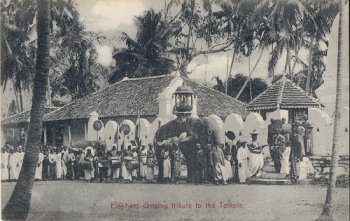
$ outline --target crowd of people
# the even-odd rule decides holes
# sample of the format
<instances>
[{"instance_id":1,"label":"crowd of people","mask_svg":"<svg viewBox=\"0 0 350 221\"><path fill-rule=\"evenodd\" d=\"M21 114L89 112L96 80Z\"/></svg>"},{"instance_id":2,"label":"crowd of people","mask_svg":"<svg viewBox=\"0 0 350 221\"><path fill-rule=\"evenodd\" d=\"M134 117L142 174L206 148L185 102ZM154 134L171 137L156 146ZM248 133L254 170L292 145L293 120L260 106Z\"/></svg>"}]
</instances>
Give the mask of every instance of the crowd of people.
<instances>
[{"instance_id":1,"label":"crowd of people","mask_svg":"<svg viewBox=\"0 0 350 221\"><path fill-rule=\"evenodd\" d=\"M155 170L157 170L158 164L156 156L156 152L152 144L138 146L136 142L132 142L119 149L117 145L113 145L111 150L107 149L105 144L100 143L84 148L80 148L47 146L40 148L35 174L35 180L86 180L86 182L119 182L130 183L135 181L152 183L156 182ZM256 175L263 165L263 159L261 153L261 147L256 142L257 134L254 130L252 133L252 141L248 143L239 139L235 145L225 144L209 144L203 147L198 143L196 147L197 152L193 159L195 163L194 180L195 184L211 183L220 184L239 182L245 183L247 177ZM163 163L163 180L157 182L168 183L176 183L180 178L185 159L180 150L178 139L175 137L172 142L162 148L160 152L160 156ZM20 146L15 148L8 144L2 148L2 181L17 181L23 162L25 147ZM249 156L251 163L248 163Z\"/></svg>"},{"instance_id":2,"label":"crowd of people","mask_svg":"<svg viewBox=\"0 0 350 221\"><path fill-rule=\"evenodd\" d=\"M312 145L310 141L310 132L311 124L307 122L307 115L305 122L292 124L286 123L284 119L280 120L271 119L271 124L268 129L268 144L262 146L258 142L258 134L256 130L251 131L251 141L243 140L241 136L235 142L222 144L210 143L203 146L197 142L195 155L190 159L184 159L179 146L179 140L176 136L166 145L162 146L161 151L156 151L153 144L143 145L133 141L119 148L115 143L109 151L105 144L100 142L84 148L44 146L40 148L35 174L35 180L84 180L88 182L118 182L129 183L137 181L151 183L157 182L166 183L176 183L181 176L182 169L185 162L190 160L194 162L193 180L189 181L197 184L212 183L216 184L245 183L249 177L258 177L264 165L262 151L265 146L269 146L276 173L284 174L296 182L300 177L300 165L304 158L312 154ZM2 148L1 163L2 181L12 181L17 180L23 163L25 147L19 146L15 148L8 144ZM162 178L156 180L159 159L162 161Z\"/></svg>"},{"instance_id":3,"label":"crowd of people","mask_svg":"<svg viewBox=\"0 0 350 221\"><path fill-rule=\"evenodd\" d=\"M290 178L293 182L297 182L297 180L307 178L307 174L312 174L315 172L308 157L313 155L312 133L313 127L308 119L308 115L304 114L302 122L287 123L285 118L280 119L271 119L271 123L268 127L268 139L267 141L270 148L270 154L274 164L275 172L283 174Z\"/></svg>"}]
</instances>

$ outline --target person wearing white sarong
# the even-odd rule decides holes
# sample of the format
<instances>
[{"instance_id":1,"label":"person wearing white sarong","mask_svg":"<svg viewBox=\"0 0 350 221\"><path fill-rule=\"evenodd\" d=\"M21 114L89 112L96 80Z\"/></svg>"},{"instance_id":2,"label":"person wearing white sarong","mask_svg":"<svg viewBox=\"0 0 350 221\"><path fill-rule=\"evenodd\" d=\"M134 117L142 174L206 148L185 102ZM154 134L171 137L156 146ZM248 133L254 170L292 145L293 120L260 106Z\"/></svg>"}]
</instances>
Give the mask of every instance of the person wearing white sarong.
<instances>
[{"instance_id":1,"label":"person wearing white sarong","mask_svg":"<svg viewBox=\"0 0 350 221\"><path fill-rule=\"evenodd\" d=\"M122 176L125 182L132 182L132 180L131 171L128 170L126 166L126 164L130 164L128 163L132 160L131 145L130 143L127 147L128 149L124 151L123 155L123 160L121 169L122 171Z\"/></svg>"},{"instance_id":2,"label":"person wearing white sarong","mask_svg":"<svg viewBox=\"0 0 350 221\"><path fill-rule=\"evenodd\" d=\"M132 156L133 162L135 162L139 163L138 155L137 151L137 147L135 146L134 146L132 148ZM138 173L138 168L134 168L131 173L133 179L137 179Z\"/></svg>"},{"instance_id":3,"label":"person wearing white sarong","mask_svg":"<svg viewBox=\"0 0 350 221\"><path fill-rule=\"evenodd\" d=\"M13 180L17 180L19 175L20 170L19 169L19 157L20 157L18 152L16 151L14 151L10 156L9 160L10 172L10 179Z\"/></svg>"},{"instance_id":4,"label":"person wearing white sarong","mask_svg":"<svg viewBox=\"0 0 350 221\"><path fill-rule=\"evenodd\" d=\"M68 156L68 150L66 146L64 146L62 152L62 179L66 179L67 174Z\"/></svg>"},{"instance_id":5,"label":"person wearing white sarong","mask_svg":"<svg viewBox=\"0 0 350 221\"><path fill-rule=\"evenodd\" d=\"M255 129L252 133L250 133L252 137L252 141L247 144L247 146L249 149L250 153L249 158L250 170L252 174L253 177L259 176L259 173L263 166L264 165L262 151L263 146L262 145L261 147L257 141L257 138L258 134Z\"/></svg>"},{"instance_id":6,"label":"person wearing white sarong","mask_svg":"<svg viewBox=\"0 0 350 221\"><path fill-rule=\"evenodd\" d=\"M9 154L4 147L3 149L2 147L1 160L1 180L4 181L5 181L9 179Z\"/></svg>"},{"instance_id":7,"label":"person wearing white sarong","mask_svg":"<svg viewBox=\"0 0 350 221\"><path fill-rule=\"evenodd\" d=\"M18 177L21 170L23 164L24 156L25 153L23 152L23 148L24 147L20 146L18 148Z\"/></svg>"},{"instance_id":8,"label":"person wearing white sarong","mask_svg":"<svg viewBox=\"0 0 350 221\"><path fill-rule=\"evenodd\" d=\"M149 144L149 148L147 152L147 168L146 179L148 183L149 183L153 182L154 176L154 168L156 165L156 161L154 149L152 144Z\"/></svg>"},{"instance_id":9,"label":"person wearing white sarong","mask_svg":"<svg viewBox=\"0 0 350 221\"><path fill-rule=\"evenodd\" d=\"M291 150L289 139L287 135L287 131L283 130L281 132L282 134L285 138L284 146L285 146L284 150L282 154L281 164L281 168L280 173L282 174L289 175L290 169L289 165L289 161Z\"/></svg>"},{"instance_id":10,"label":"person wearing white sarong","mask_svg":"<svg viewBox=\"0 0 350 221\"><path fill-rule=\"evenodd\" d=\"M169 147L171 145L165 145L161 152L161 155L163 159L163 174L164 180L165 182L169 182L171 179L171 165Z\"/></svg>"},{"instance_id":11,"label":"person wearing white sarong","mask_svg":"<svg viewBox=\"0 0 350 221\"><path fill-rule=\"evenodd\" d=\"M249 152L246 146L245 142L238 140L237 143L237 148L238 148L237 152L238 170L238 174L239 182L241 183L245 183L247 178L247 177L251 176L248 165L248 160Z\"/></svg>"},{"instance_id":12,"label":"person wearing white sarong","mask_svg":"<svg viewBox=\"0 0 350 221\"><path fill-rule=\"evenodd\" d=\"M49 179L52 180L56 179L56 165L55 167L56 161L56 155L53 149L51 149L49 155L48 154L49 164Z\"/></svg>"},{"instance_id":13,"label":"person wearing white sarong","mask_svg":"<svg viewBox=\"0 0 350 221\"><path fill-rule=\"evenodd\" d=\"M85 167L84 170L84 174L86 182L91 182L91 180L93 177L94 171L93 166L93 162L94 158L92 153L91 150L92 149L86 148L86 154L83 152L79 161L79 164L85 163L89 163L92 165L89 167Z\"/></svg>"},{"instance_id":14,"label":"person wearing white sarong","mask_svg":"<svg viewBox=\"0 0 350 221\"><path fill-rule=\"evenodd\" d=\"M227 184L226 179L227 181L227 177L225 173L225 163L224 154L221 148L216 144L211 152L210 157L210 161L212 168L213 166L215 184L219 184L221 182L225 185Z\"/></svg>"},{"instance_id":15,"label":"person wearing white sarong","mask_svg":"<svg viewBox=\"0 0 350 221\"><path fill-rule=\"evenodd\" d=\"M115 182L120 182L120 178L121 168L120 166L116 167L116 165L114 168L112 164L112 166L112 177ZM116 156L111 155L113 156L115 161L118 162L122 162L122 155L121 151L117 151ZM113 160L112 163L113 165Z\"/></svg>"},{"instance_id":16,"label":"person wearing white sarong","mask_svg":"<svg viewBox=\"0 0 350 221\"><path fill-rule=\"evenodd\" d=\"M143 181L145 179L147 171L147 150L145 145L143 145L141 146L140 157L140 177Z\"/></svg>"},{"instance_id":17,"label":"person wearing white sarong","mask_svg":"<svg viewBox=\"0 0 350 221\"><path fill-rule=\"evenodd\" d=\"M38 180L42 180L43 168L42 164L45 156L44 155L41 151L40 151L38 155L38 159L36 167L35 175L35 179Z\"/></svg>"},{"instance_id":18,"label":"person wearing white sarong","mask_svg":"<svg viewBox=\"0 0 350 221\"><path fill-rule=\"evenodd\" d=\"M231 150L229 146L226 146L224 151L224 155L225 161L224 159L225 164L224 168L225 172L225 179L227 179L223 181L228 181L232 179L233 177L232 167L231 162L232 159ZM224 145L221 146L224 148Z\"/></svg>"},{"instance_id":19,"label":"person wearing white sarong","mask_svg":"<svg viewBox=\"0 0 350 221\"><path fill-rule=\"evenodd\" d=\"M57 151L55 155L56 163L55 171L56 173L56 179L61 179L62 173L62 153L60 148L57 148Z\"/></svg>"}]
</instances>

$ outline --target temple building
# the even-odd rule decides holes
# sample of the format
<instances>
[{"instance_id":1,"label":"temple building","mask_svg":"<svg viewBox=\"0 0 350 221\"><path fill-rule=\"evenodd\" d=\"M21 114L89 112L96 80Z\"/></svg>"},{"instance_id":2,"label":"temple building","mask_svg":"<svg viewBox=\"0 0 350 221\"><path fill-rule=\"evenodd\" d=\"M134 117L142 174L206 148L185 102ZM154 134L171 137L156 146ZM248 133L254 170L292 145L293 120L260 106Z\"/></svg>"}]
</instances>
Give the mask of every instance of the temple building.
<instances>
[{"instance_id":1,"label":"temple building","mask_svg":"<svg viewBox=\"0 0 350 221\"><path fill-rule=\"evenodd\" d=\"M191 97L190 101L188 105L192 106L191 117L206 116L211 116L222 122L229 114L236 114L240 116L246 116L245 104L233 98L213 89L198 83L177 73L170 74L172 75L167 75L143 78L135 78L131 79L125 78L121 81L89 95L48 113L44 115L43 136L43 143L49 145L73 145L81 142L85 140L104 140L109 148L114 143L118 142L118 144L135 139L135 133L142 138L142 142L148 143L153 141L153 137L160 126L175 118L173 107L177 104L189 101L184 97L180 97L176 95L176 89L184 84L192 89L194 93ZM16 126L15 124L9 124L10 120L8 118L2 121L2 127L8 130ZM23 122L17 121L18 125Z\"/></svg>"}]
</instances>

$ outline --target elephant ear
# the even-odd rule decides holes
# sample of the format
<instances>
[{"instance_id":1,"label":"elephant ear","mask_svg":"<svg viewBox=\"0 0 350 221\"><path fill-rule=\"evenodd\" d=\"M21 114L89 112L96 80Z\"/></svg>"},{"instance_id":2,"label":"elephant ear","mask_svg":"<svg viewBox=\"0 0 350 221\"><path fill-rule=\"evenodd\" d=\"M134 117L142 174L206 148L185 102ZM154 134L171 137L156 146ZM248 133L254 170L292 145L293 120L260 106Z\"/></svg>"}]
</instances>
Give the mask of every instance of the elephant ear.
<instances>
[{"instance_id":1,"label":"elephant ear","mask_svg":"<svg viewBox=\"0 0 350 221\"><path fill-rule=\"evenodd\" d=\"M204 128L208 136L209 134L213 140L212 140L215 144L219 144L224 143L224 133L220 125L216 120L209 117L204 117L202 121Z\"/></svg>"}]
</instances>

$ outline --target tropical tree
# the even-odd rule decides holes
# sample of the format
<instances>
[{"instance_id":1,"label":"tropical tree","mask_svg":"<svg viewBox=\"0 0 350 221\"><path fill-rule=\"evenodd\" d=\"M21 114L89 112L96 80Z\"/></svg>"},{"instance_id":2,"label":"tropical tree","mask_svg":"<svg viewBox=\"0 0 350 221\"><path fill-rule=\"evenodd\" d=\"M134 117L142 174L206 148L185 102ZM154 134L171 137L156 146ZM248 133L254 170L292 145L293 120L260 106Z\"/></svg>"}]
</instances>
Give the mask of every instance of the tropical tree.
<instances>
[{"instance_id":1,"label":"tropical tree","mask_svg":"<svg viewBox=\"0 0 350 221\"><path fill-rule=\"evenodd\" d=\"M305 80L301 86L308 92L313 93L322 84L323 66L324 62L322 60L326 53L325 49L321 49L321 43L326 46L328 45L326 38L330 31L331 26L338 10L334 1L323 0L319 1L311 0L307 1L297 0L286 1L270 0L262 1L260 8L270 21L271 28L276 34L272 52L268 67L269 75L272 76L277 63L280 59L283 53L286 52L286 57L284 71L292 80L297 73L297 78L304 78ZM308 60L303 62L298 53L302 50L309 50ZM295 73L295 66L301 63L302 71Z\"/></svg>"},{"instance_id":2,"label":"tropical tree","mask_svg":"<svg viewBox=\"0 0 350 221\"><path fill-rule=\"evenodd\" d=\"M339 5L339 17L338 38L337 61L337 75L336 98L335 111L334 122L333 143L332 148L331 163L330 167L329 180L327 191L326 199L324 205L322 213L319 219L322 220L333 220L334 200L333 198L335 190L336 184L337 173L336 171L338 167L338 150L339 146L340 124L340 115L342 103L342 89L343 61L343 42L344 38L342 33L343 23L342 25L343 16L344 0L339 0L340 4Z\"/></svg>"},{"instance_id":3,"label":"tropical tree","mask_svg":"<svg viewBox=\"0 0 350 221\"><path fill-rule=\"evenodd\" d=\"M232 40L228 34L228 27L225 22L223 15L213 8L220 6L221 1L213 1L205 0L201 1L189 0L170 0L163 12L165 20L168 25L176 27L176 30L172 36L172 41L173 43L167 51L169 54L175 57L176 67L182 75L189 75L192 71L188 70L188 66L191 62L194 59L201 56L207 56L211 54L228 51L233 44Z\"/></svg>"},{"instance_id":4,"label":"tropical tree","mask_svg":"<svg viewBox=\"0 0 350 221\"><path fill-rule=\"evenodd\" d=\"M10 1L6 0L1 2L1 55L1 83L4 91L10 79L12 80L16 103L19 112L23 111L23 101L22 94L23 90L28 89L31 81L32 81L32 74L35 68L33 64L35 63L33 58L31 55L35 50L33 46L33 43L30 38L33 28L32 24L34 21L34 16L36 10L32 1Z\"/></svg>"},{"instance_id":5,"label":"tropical tree","mask_svg":"<svg viewBox=\"0 0 350 221\"><path fill-rule=\"evenodd\" d=\"M116 49L114 50L113 57L116 62L115 68L109 78L109 82L113 83L121 79L126 76L131 78L145 76L154 76L168 74L173 70L174 70L173 61L165 56L165 50L170 45L169 41L174 29L166 24L162 19L162 13L156 13L152 10L148 10L143 16L136 17L135 23L137 27L137 32L136 39L132 39L127 33L123 33L120 39L126 44L127 48Z\"/></svg>"},{"instance_id":6,"label":"tropical tree","mask_svg":"<svg viewBox=\"0 0 350 221\"><path fill-rule=\"evenodd\" d=\"M51 96L55 96L59 92L69 93L75 99L97 90L100 88L93 81L97 76L89 70L97 66L97 57L95 48L93 42L103 37L93 32L87 32L86 29L79 20L79 14L73 2L69 0L51 0L51 5L50 14L52 19L50 24L51 46L53 52L50 56L50 80L48 84L53 88ZM33 84L33 76L35 71L36 41L36 37L35 28L37 24L35 17L37 11L36 2L33 0L6 0L1 2L1 23L2 27L1 38L1 83L5 91L8 80L12 80L18 112L23 111L22 93L31 93L31 89ZM70 81L66 79L70 77L76 81ZM72 88L74 82L79 85ZM80 69L77 67L80 59ZM83 62L85 58L89 62ZM82 65L88 66L82 69Z\"/></svg>"},{"instance_id":7,"label":"tropical tree","mask_svg":"<svg viewBox=\"0 0 350 221\"><path fill-rule=\"evenodd\" d=\"M226 89L226 85L228 85L228 91L227 95L234 97L236 97L239 91L244 83L248 78L249 77L243 74L238 74L233 77L228 78L228 84L217 76L213 78L216 80L216 84L213 88L224 93ZM265 81L260 78L252 78L250 81L250 87L246 87L239 98L240 101L245 102L249 102L261 93L267 89L267 85Z\"/></svg>"},{"instance_id":8,"label":"tropical tree","mask_svg":"<svg viewBox=\"0 0 350 221\"><path fill-rule=\"evenodd\" d=\"M46 0L37 0L37 32L38 38L37 42L36 71L34 80L34 84L31 113L29 127L27 147L24 157L23 165L16 185L10 198L2 212L3 219L8 220L25 220L28 214L30 207L30 203L34 181L35 170L37 162L39 150L39 146L41 145L42 125L42 118L44 114L44 108L46 100L46 93L49 71L49 67L50 63L49 59L50 41L50 1Z\"/></svg>"},{"instance_id":9,"label":"tropical tree","mask_svg":"<svg viewBox=\"0 0 350 221\"><path fill-rule=\"evenodd\" d=\"M95 46L95 42L105 37L99 34L87 31L84 25L77 19L71 21L70 26L64 26L64 33L57 33L59 30L51 34L55 40L52 44L52 51L50 59L51 63L50 74L50 83L52 90L51 97L69 95L74 100L80 98L98 90L100 86L98 82L101 76L103 80L105 77L100 75L100 72L95 70L103 68L97 63L97 54Z\"/></svg>"}]
</instances>

